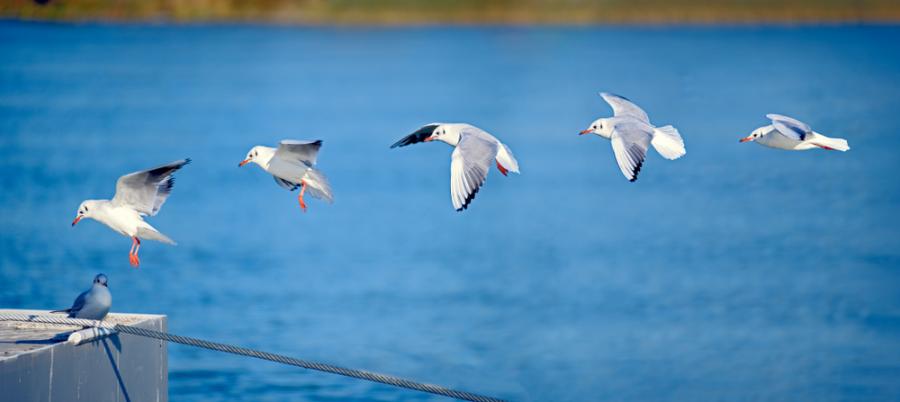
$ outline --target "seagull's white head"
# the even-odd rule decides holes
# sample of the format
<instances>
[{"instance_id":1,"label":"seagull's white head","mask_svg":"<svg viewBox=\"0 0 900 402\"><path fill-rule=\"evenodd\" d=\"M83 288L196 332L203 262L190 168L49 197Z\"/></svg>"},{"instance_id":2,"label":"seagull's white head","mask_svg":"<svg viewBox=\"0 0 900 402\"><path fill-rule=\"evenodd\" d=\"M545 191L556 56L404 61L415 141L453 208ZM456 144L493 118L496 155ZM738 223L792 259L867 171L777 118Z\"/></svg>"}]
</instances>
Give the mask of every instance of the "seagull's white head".
<instances>
[{"instance_id":1,"label":"seagull's white head","mask_svg":"<svg viewBox=\"0 0 900 402\"><path fill-rule=\"evenodd\" d=\"M239 163L239 168L251 162L255 163L263 167L269 162L274 154L274 149L269 147L261 146L254 146L248 153L244 160Z\"/></svg>"},{"instance_id":2,"label":"seagull's white head","mask_svg":"<svg viewBox=\"0 0 900 402\"><path fill-rule=\"evenodd\" d=\"M444 142L452 146L456 146L460 140L460 125L456 124L440 124L435 127L430 136L424 139L423 142L428 142L436 140Z\"/></svg>"},{"instance_id":3,"label":"seagull's white head","mask_svg":"<svg viewBox=\"0 0 900 402\"><path fill-rule=\"evenodd\" d=\"M579 135L589 134L591 133L599 135L608 138L612 135L613 125L610 123L608 118L600 118L591 123L591 125L586 129L581 131Z\"/></svg>"},{"instance_id":4,"label":"seagull's white head","mask_svg":"<svg viewBox=\"0 0 900 402\"><path fill-rule=\"evenodd\" d=\"M78 209L76 218L72 221L72 226L75 226L81 219L86 218L92 218L98 209L100 201L96 200L86 200L81 203Z\"/></svg>"},{"instance_id":5,"label":"seagull's white head","mask_svg":"<svg viewBox=\"0 0 900 402\"><path fill-rule=\"evenodd\" d=\"M739 142L743 143L745 142L754 141L765 135L767 133L771 126L765 126L756 129L749 135L740 139Z\"/></svg>"}]
</instances>

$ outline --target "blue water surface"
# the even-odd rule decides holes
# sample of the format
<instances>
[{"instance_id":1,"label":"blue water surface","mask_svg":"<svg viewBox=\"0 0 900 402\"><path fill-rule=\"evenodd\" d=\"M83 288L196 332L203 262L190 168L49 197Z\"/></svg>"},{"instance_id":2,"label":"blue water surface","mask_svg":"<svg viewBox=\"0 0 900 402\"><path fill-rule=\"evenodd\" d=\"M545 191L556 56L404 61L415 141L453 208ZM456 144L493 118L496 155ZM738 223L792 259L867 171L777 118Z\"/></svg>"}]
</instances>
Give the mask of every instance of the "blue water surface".
<instances>
[{"instance_id":1,"label":"blue water surface","mask_svg":"<svg viewBox=\"0 0 900 402\"><path fill-rule=\"evenodd\" d=\"M5 21L0 30L0 307L45 309L66 307L99 271L108 274L116 311L167 314L171 332L406 377L519 401L676 400L900 400L900 46L900 27L344 28L42 24ZM444 400L436 396L174 345L169 347L169 393L172 401L353 401ZM177 248L145 241L140 270L127 265L130 240L91 220L69 227L82 199L111 197L119 175L185 157L195 161L177 174L177 187L159 215L147 220L178 242ZM395 140L431 121L469 121L500 137L516 154L523 174L503 177L494 171L468 211L453 212L449 195L450 148L437 142L389 150ZM651 151L637 182L629 184L617 169L608 141L576 133L611 110L596 94L602 90L624 94L646 109L654 123L676 125L686 139L688 155L672 162ZM271 145L284 138L323 138L319 164L335 188L333 206L312 199L304 215L295 198L255 166L236 167L252 145ZM737 142L775 112L797 117L824 134L848 138L851 152L785 152Z\"/></svg>"}]
</instances>

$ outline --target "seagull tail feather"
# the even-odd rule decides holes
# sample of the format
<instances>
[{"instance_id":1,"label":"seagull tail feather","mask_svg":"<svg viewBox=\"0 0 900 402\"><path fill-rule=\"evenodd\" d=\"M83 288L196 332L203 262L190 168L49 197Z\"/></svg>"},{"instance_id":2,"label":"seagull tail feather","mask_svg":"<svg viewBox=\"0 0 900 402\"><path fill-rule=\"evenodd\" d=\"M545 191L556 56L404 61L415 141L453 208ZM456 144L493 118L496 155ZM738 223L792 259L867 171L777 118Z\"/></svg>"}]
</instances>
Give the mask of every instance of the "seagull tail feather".
<instances>
[{"instance_id":1,"label":"seagull tail feather","mask_svg":"<svg viewBox=\"0 0 900 402\"><path fill-rule=\"evenodd\" d=\"M153 228L143 227L139 227L137 231L137 236L142 239L158 241L164 243L172 245L176 245L176 242L171 239Z\"/></svg>"},{"instance_id":2,"label":"seagull tail feather","mask_svg":"<svg viewBox=\"0 0 900 402\"><path fill-rule=\"evenodd\" d=\"M684 142L677 129L670 125L654 128L651 143L658 153L666 159L673 160L684 156L686 153Z\"/></svg>"},{"instance_id":3,"label":"seagull tail feather","mask_svg":"<svg viewBox=\"0 0 900 402\"><path fill-rule=\"evenodd\" d=\"M827 149L835 150L845 152L850 149L848 142L842 138L835 138L827 137L823 135L816 133L815 137L809 141L818 146L823 147Z\"/></svg>"},{"instance_id":4,"label":"seagull tail feather","mask_svg":"<svg viewBox=\"0 0 900 402\"><path fill-rule=\"evenodd\" d=\"M333 203L333 196L331 187L326 176L320 171L316 169L312 169L307 172L307 177L306 181L308 185L306 191L314 197L327 201L329 203Z\"/></svg>"}]
</instances>

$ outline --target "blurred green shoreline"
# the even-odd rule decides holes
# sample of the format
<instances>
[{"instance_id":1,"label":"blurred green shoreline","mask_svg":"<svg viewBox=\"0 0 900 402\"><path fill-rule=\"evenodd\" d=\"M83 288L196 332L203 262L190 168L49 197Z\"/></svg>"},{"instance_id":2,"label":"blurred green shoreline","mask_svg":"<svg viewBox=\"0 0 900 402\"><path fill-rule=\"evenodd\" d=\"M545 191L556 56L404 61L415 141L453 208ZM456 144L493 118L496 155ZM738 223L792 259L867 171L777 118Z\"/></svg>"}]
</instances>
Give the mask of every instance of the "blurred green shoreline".
<instances>
[{"instance_id":1,"label":"blurred green shoreline","mask_svg":"<svg viewBox=\"0 0 900 402\"><path fill-rule=\"evenodd\" d=\"M595 1L577 0L492 0L434 0L430 1L404 0L179 0L0 0L0 18L45 21L101 22L239 22L296 25L374 25L379 26L456 25L588 25L615 24L745 24L768 23L801 24L824 23L900 23L900 0L784 0L723 0L706 2L694 0L599 0Z\"/></svg>"}]
</instances>

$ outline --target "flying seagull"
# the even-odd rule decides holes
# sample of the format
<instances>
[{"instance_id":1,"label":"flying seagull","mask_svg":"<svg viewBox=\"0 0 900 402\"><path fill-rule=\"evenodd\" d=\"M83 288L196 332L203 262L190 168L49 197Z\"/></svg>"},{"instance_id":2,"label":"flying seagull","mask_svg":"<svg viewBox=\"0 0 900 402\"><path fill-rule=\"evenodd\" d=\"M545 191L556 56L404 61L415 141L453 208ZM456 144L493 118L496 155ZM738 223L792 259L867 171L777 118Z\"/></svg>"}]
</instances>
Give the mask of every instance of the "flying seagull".
<instances>
[{"instance_id":1,"label":"flying seagull","mask_svg":"<svg viewBox=\"0 0 900 402\"><path fill-rule=\"evenodd\" d=\"M108 287L108 278L102 273L95 276L91 288L79 294L70 308L63 310L50 311L53 313L67 313L69 318L87 319L94 320L103 320L111 308L112 297Z\"/></svg>"},{"instance_id":2,"label":"flying seagull","mask_svg":"<svg viewBox=\"0 0 900 402\"><path fill-rule=\"evenodd\" d=\"M794 151L814 149L819 148L829 150L848 151L850 147L845 139L827 137L812 130L809 125L793 118L777 114L768 114L765 116L771 120L772 124L757 128L748 136L740 139L741 143L752 141L768 147Z\"/></svg>"},{"instance_id":3,"label":"flying seagull","mask_svg":"<svg viewBox=\"0 0 900 402\"><path fill-rule=\"evenodd\" d=\"M451 198L454 209L461 211L467 208L485 181L491 166L495 162L498 170L505 176L510 172L519 173L518 163L509 148L492 135L477 127L463 123L433 123L424 126L393 144L391 148L401 147L421 142L429 142L435 140L442 141L454 147L451 157Z\"/></svg>"},{"instance_id":4,"label":"flying seagull","mask_svg":"<svg viewBox=\"0 0 900 402\"><path fill-rule=\"evenodd\" d=\"M190 162L190 159L183 159L154 168L125 175L119 178L116 185L116 193L112 200L86 200L80 204L77 215L71 226L75 226L82 218L92 218L104 224L120 234L131 237L133 241L128 260L132 266L139 267L138 253L141 243L140 239L153 240L174 245L175 242L144 221L142 216L155 216L171 192L174 184L173 173Z\"/></svg>"},{"instance_id":5,"label":"flying seagull","mask_svg":"<svg viewBox=\"0 0 900 402\"><path fill-rule=\"evenodd\" d=\"M619 167L624 176L632 183L636 180L644 161L648 147L652 145L660 155L669 160L674 160L686 154L684 143L677 129L670 125L656 127L651 124L647 115L642 109L624 97L601 91L600 96L612 107L614 117L596 119L590 127L580 132L580 135L592 133L611 140L612 147Z\"/></svg>"},{"instance_id":6,"label":"flying seagull","mask_svg":"<svg viewBox=\"0 0 900 402\"><path fill-rule=\"evenodd\" d=\"M251 162L255 163L273 176L276 183L282 187L291 191L300 188L298 199L301 209L306 213L307 207L303 197L306 191L310 192L313 197L325 200L329 203L333 202L332 191L327 179L323 173L315 168L317 154L322 145L322 140L309 141L305 140L282 140L276 148L261 146L254 146L248 153L246 158L238 164L243 166Z\"/></svg>"}]
</instances>

